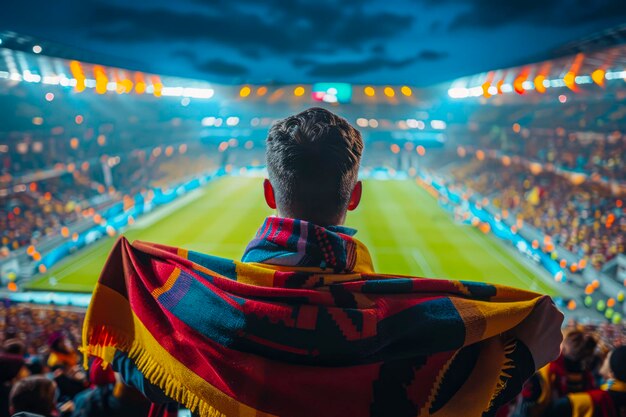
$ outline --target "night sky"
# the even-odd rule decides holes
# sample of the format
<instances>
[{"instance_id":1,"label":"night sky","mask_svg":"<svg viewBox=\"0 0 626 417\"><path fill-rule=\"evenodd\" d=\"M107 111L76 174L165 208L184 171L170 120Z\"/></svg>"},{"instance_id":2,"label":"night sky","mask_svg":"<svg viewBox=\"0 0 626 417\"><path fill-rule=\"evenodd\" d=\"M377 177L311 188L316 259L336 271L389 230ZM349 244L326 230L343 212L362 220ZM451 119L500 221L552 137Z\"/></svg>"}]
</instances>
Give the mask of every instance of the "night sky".
<instances>
[{"instance_id":1,"label":"night sky","mask_svg":"<svg viewBox=\"0 0 626 417\"><path fill-rule=\"evenodd\" d=\"M345 0L341 1L235 0L152 0L148 1L38 0L25 1L9 0L0 5L0 30L10 30L120 59L120 65L130 62L144 71L204 79L217 82L238 83L341 81L357 83L428 85L487 70L521 64L542 57L562 44L626 22L626 0L396 0L374 1Z\"/></svg>"}]
</instances>

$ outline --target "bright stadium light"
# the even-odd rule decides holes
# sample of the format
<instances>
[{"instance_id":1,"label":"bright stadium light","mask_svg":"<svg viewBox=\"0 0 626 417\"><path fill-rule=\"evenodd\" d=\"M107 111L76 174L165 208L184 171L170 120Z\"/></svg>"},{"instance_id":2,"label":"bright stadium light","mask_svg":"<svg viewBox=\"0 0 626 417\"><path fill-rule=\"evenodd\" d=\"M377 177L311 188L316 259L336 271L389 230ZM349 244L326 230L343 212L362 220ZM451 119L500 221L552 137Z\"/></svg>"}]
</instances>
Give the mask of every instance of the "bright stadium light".
<instances>
[{"instance_id":1,"label":"bright stadium light","mask_svg":"<svg viewBox=\"0 0 626 417\"><path fill-rule=\"evenodd\" d=\"M42 51L42 47L39 45L34 45L32 49L35 54L40 54Z\"/></svg>"},{"instance_id":2,"label":"bright stadium light","mask_svg":"<svg viewBox=\"0 0 626 417\"><path fill-rule=\"evenodd\" d=\"M298 97L302 96L305 94L305 90L304 87L300 86L299 86L294 89L294 95Z\"/></svg>"},{"instance_id":3,"label":"bright stadium light","mask_svg":"<svg viewBox=\"0 0 626 417\"><path fill-rule=\"evenodd\" d=\"M214 96L214 90L210 88L184 88L183 91L183 95L187 97L203 99L208 99Z\"/></svg>"},{"instance_id":4,"label":"bright stadium light","mask_svg":"<svg viewBox=\"0 0 626 417\"><path fill-rule=\"evenodd\" d=\"M41 76L37 74L33 74L29 71L27 70L26 72L25 70L22 76L22 79L27 82L31 82L36 83L41 81Z\"/></svg>"},{"instance_id":5,"label":"bright stadium light","mask_svg":"<svg viewBox=\"0 0 626 417\"><path fill-rule=\"evenodd\" d=\"M433 129L442 130L446 128L447 126L446 122L442 120L432 120L430 124Z\"/></svg>"},{"instance_id":6,"label":"bright stadium light","mask_svg":"<svg viewBox=\"0 0 626 417\"><path fill-rule=\"evenodd\" d=\"M202 126L212 126L215 124L216 118L212 116L211 117L207 117L203 118L201 122Z\"/></svg>"},{"instance_id":7,"label":"bright stadium light","mask_svg":"<svg viewBox=\"0 0 626 417\"><path fill-rule=\"evenodd\" d=\"M71 81L70 79L63 75L59 80L59 84L64 87L68 87L71 86Z\"/></svg>"},{"instance_id":8,"label":"bright stadium light","mask_svg":"<svg viewBox=\"0 0 626 417\"><path fill-rule=\"evenodd\" d=\"M240 97L244 98L250 95L251 91L250 87L249 86L245 86L241 88L239 93Z\"/></svg>"},{"instance_id":9,"label":"bright stadium light","mask_svg":"<svg viewBox=\"0 0 626 417\"><path fill-rule=\"evenodd\" d=\"M605 76L606 72L604 69L600 68L592 72L591 76L589 77L593 80L592 81L601 86L605 85L604 84Z\"/></svg>"},{"instance_id":10,"label":"bright stadium light","mask_svg":"<svg viewBox=\"0 0 626 417\"><path fill-rule=\"evenodd\" d=\"M58 85L60 84L60 80L58 76L44 76L42 82L42 83L50 85Z\"/></svg>"},{"instance_id":11,"label":"bright stadium light","mask_svg":"<svg viewBox=\"0 0 626 417\"><path fill-rule=\"evenodd\" d=\"M164 96L182 96L183 94L184 89L181 87L163 87L161 91L161 95Z\"/></svg>"},{"instance_id":12,"label":"bright stadium light","mask_svg":"<svg viewBox=\"0 0 626 417\"><path fill-rule=\"evenodd\" d=\"M613 72L606 72L605 77L608 80L622 79L626 79L626 71L615 71Z\"/></svg>"},{"instance_id":13,"label":"bright stadium light","mask_svg":"<svg viewBox=\"0 0 626 417\"><path fill-rule=\"evenodd\" d=\"M565 87L566 85L564 80L562 79L552 79L554 80L550 80L550 87Z\"/></svg>"},{"instance_id":14,"label":"bright stadium light","mask_svg":"<svg viewBox=\"0 0 626 417\"><path fill-rule=\"evenodd\" d=\"M473 97L478 97L483 95L483 90L482 86L476 86L469 89L469 95Z\"/></svg>"},{"instance_id":15,"label":"bright stadium light","mask_svg":"<svg viewBox=\"0 0 626 417\"><path fill-rule=\"evenodd\" d=\"M469 90L466 88L460 87L456 87L448 90L448 95L452 98L467 98L469 94Z\"/></svg>"},{"instance_id":16,"label":"bright stadium light","mask_svg":"<svg viewBox=\"0 0 626 417\"><path fill-rule=\"evenodd\" d=\"M368 119L364 118L358 118L356 122L359 127L367 127L368 125Z\"/></svg>"}]
</instances>

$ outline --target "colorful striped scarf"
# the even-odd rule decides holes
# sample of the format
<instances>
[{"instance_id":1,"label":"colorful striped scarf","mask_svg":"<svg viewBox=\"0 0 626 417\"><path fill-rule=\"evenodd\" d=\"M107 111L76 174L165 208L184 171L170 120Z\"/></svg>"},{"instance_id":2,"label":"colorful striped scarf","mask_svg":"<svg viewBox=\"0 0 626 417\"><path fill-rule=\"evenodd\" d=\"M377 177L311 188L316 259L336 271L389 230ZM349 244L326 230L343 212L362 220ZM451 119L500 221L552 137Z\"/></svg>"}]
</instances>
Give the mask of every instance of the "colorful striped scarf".
<instances>
[{"instance_id":1,"label":"colorful striped scarf","mask_svg":"<svg viewBox=\"0 0 626 417\"><path fill-rule=\"evenodd\" d=\"M281 416L285 417L374 416L418 416L471 417L494 411L515 375L529 376L535 369L517 370L516 343L501 336L525 319L542 296L529 292L501 286L471 282L375 274L367 248L352 236L355 231L341 227L324 228L303 221L269 217L245 251L242 262L220 258L182 249L120 238L110 254L93 295L83 329L83 352L110 363L117 354L131 359L143 376L169 397L201 416Z\"/></svg>"}]
</instances>

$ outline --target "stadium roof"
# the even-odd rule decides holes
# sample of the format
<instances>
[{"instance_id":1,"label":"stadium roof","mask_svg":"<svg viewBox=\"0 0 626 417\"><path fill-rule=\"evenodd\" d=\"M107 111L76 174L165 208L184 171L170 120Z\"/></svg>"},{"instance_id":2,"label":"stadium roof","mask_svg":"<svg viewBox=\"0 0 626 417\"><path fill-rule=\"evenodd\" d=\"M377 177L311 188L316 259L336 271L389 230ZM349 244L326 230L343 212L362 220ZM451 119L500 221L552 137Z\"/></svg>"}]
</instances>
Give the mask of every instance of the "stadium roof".
<instances>
[{"instance_id":1,"label":"stadium roof","mask_svg":"<svg viewBox=\"0 0 626 417\"><path fill-rule=\"evenodd\" d=\"M619 45L626 44L626 23L600 32L597 32L581 39L567 43L556 49L550 52L550 58L555 58L570 55L574 55L578 53L589 53Z\"/></svg>"},{"instance_id":2,"label":"stadium roof","mask_svg":"<svg viewBox=\"0 0 626 417\"><path fill-rule=\"evenodd\" d=\"M0 43L1 47L10 49L16 51L21 51L31 53L42 53L49 57L53 57L92 63L97 63L103 65L121 67L128 69L141 69L142 65L137 62L87 50L78 48L53 41L34 37L29 35L20 34L12 31L0 31Z\"/></svg>"}]
</instances>

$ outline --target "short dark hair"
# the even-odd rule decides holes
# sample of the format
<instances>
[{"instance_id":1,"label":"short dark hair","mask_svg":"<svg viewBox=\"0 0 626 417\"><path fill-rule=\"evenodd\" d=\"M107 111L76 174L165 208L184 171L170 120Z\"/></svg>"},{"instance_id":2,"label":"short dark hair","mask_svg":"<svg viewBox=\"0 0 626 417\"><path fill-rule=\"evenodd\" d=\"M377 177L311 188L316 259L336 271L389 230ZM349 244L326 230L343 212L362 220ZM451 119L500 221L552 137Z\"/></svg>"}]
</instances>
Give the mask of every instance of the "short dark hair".
<instances>
[{"instance_id":1,"label":"short dark hair","mask_svg":"<svg viewBox=\"0 0 626 417\"><path fill-rule=\"evenodd\" d=\"M9 399L10 405L14 413L23 412L28 412L46 415L52 414L56 407L55 402L56 388L56 384L51 380L43 376L30 376L18 381L13 387L10 392Z\"/></svg>"},{"instance_id":2,"label":"short dark hair","mask_svg":"<svg viewBox=\"0 0 626 417\"><path fill-rule=\"evenodd\" d=\"M312 108L286 118L275 123L270 130L266 142L266 159L270 181L274 189L276 201L285 216L306 220L321 225L335 224L347 209L352 191L358 179L358 172L363 149L363 141L360 133L343 118L321 108Z\"/></svg>"}]
</instances>

